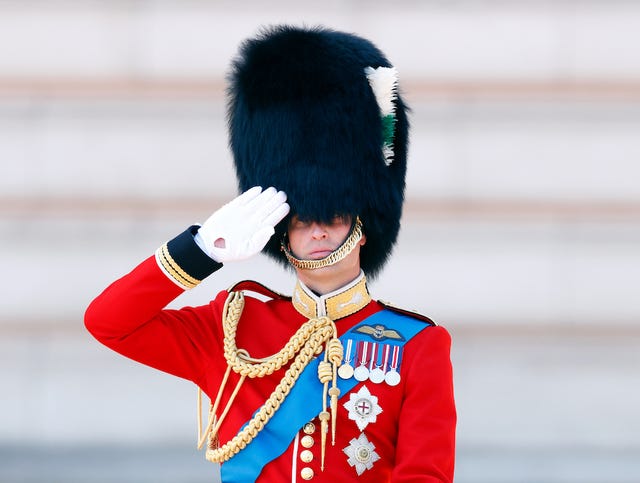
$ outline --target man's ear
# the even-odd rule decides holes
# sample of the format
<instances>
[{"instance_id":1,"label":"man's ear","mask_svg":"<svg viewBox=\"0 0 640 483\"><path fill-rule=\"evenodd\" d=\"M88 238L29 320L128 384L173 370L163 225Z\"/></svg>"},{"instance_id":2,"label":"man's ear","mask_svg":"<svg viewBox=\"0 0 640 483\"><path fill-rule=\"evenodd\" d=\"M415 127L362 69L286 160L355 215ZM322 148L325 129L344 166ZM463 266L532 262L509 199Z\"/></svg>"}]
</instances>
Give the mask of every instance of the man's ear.
<instances>
[{"instance_id":1,"label":"man's ear","mask_svg":"<svg viewBox=\"0 0 640 483\"><path fill-rule=\"evenodd\" d=\"M360 239L359 245L362 246L366 244L366 235L362 234L361 241Z\"/></svg>"}]
</instances>

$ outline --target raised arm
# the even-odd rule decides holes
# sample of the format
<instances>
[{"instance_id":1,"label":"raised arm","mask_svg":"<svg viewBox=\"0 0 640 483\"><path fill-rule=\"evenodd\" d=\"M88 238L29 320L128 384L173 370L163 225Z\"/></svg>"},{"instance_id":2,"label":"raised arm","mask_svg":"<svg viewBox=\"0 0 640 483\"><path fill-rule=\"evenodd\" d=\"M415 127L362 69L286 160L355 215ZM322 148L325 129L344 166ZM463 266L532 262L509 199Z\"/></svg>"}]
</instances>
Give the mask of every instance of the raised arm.
<instances>
[{"instance_id":1,"label":"raised arm","mask_svg":"<svg viewBox=\"0 0 640 483\"><path fill-rule=\"evenodd\" d=\"M130 272L107 287L89 306L85 315L85 324L90 333L105 345L127 357L169 373L197 382L206 365L206 356L219 345L219 316L208 305L172 310L165 309L166 305L186 290L194 287L205 278L222 267L223 262L247 258L259 252L272 234L275 226L289 211L285 194L272 188L263 191L258 187L248 191L214 213L202 227L193 226L160 247L153 256L145 260Z\"/></svg>"}]
</instances>

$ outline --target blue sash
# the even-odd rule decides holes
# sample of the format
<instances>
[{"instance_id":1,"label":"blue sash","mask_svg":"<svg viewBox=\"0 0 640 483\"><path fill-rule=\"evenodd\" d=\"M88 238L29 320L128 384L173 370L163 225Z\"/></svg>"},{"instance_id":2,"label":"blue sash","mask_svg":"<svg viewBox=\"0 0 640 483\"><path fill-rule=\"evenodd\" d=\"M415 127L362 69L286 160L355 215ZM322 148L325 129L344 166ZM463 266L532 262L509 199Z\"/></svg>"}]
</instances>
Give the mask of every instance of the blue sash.
<instances>
[{"instance_id":1,"label":"blue sash","mask_svg":"<svg viewBox=\"0 0 640 483\"><path fill-rule=\"evenodd\" d=\"M242 483L255 482L264 466L284 453L302 426L317 416L322 410L322 385L318 379L318 364L324 358L322 354L310 362L301 374L287 397L273 416L253 440L242 450L228 461L221 465L222 483ZM423 329L430 326L424 322L385 309L370 316L354 326L340 338L344 345L346 339L363 340L363 334L354 331L360 327L366 325L380 325L400 331L404 340L385 341L393 345L403 345ZM339 378L337 383L341 397L350 392L360 382L353 378L345 380ZM319 397L308 397L315 393Z\"/></svg>"}]
</instances>

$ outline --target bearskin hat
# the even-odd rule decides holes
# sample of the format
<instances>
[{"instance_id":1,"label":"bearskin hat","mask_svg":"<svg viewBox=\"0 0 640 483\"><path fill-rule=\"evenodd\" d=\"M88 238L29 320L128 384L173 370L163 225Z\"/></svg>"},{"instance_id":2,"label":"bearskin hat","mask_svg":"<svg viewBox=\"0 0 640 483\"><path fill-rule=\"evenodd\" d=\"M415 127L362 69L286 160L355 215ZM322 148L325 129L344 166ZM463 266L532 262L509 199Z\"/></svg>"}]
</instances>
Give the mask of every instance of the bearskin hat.
<instances>
[{"instance_id":1,"label":"bearskin hat","mask_svg":"<svg viewBox=\"0 0 640 483\"><path fill-rule=\"evenodd\" d=\"M286 192L292 212L302 219L328 222L338 215L360 216L367 241L360 251L362 270L373 277L387 261L398 235L404 197L408 137L407 109L395 86L392 98L393 116L384 116L367 74L378 67L392 67L382 52L369 41L357 36L320 27L312 28L277 26L262 31L258 36L243 43L229 75L228 110L230 141L240 192L255 186L273 186ZM287 263L279 244L287 228L288 218L281 222L264 250L275 259Z\"/></svg>"}]
</instances>

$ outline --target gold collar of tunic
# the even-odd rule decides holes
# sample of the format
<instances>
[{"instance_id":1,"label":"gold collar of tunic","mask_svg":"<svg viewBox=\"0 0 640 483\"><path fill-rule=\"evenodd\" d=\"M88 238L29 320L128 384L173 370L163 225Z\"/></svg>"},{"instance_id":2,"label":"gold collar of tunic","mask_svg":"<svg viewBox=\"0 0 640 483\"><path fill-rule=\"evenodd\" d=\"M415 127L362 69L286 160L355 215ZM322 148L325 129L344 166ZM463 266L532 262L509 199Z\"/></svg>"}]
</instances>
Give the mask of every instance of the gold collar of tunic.
<instances>
[{"instance_id":1,"label":"gold collar of tunic","mask_svg":"<svg viewBox=\"0 0 640 483\"><path fill-rule=\"evenodd\" d=\"M297 281L292 298L292 302L297 311L309 319L313 318L326 316L333 320L338 320L357 312L363 308L371 301L371 297L368 291L365 274L361 271L359 276L353 281L337 290L321 296L317 295L299 280Z\"/></svg>"}]
</instances>

